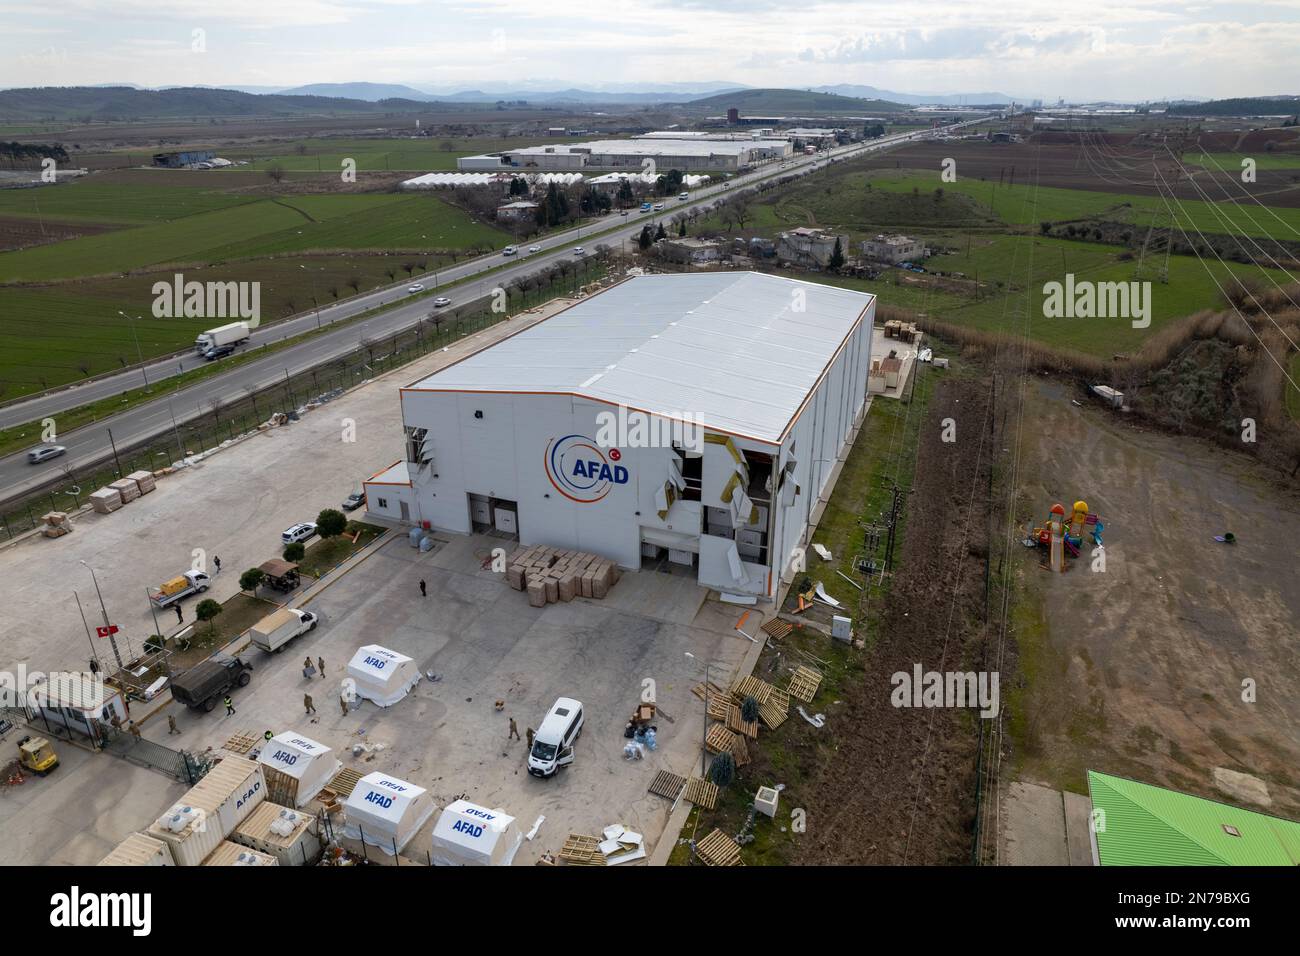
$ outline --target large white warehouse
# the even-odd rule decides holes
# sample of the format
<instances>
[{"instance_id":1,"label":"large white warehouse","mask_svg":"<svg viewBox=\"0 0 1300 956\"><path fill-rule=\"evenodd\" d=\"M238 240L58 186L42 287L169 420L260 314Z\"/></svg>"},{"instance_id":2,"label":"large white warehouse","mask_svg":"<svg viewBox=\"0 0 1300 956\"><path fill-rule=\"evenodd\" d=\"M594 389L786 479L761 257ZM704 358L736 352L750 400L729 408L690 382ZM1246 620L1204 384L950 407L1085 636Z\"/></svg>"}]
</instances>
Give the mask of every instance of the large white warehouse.
<instances>
[{"instance_id":1,"label":"large white warehouse","mask_svg":"<svg viewBox=\"0 0 1300 956\"><path fill-rule=\"evenodd\" d=\"M772 599L797 547L803 546L809 517L864 408L876 298L868 294L749 272L638 277L622 282L401 390L407 458L372 477L365 485L370 513L453 532L495 529L517 533L521 541L597 553L635 570L646 560L669 560L696 568L700 584L730 593Z\"/></svg>"},{"instance_id":2,"label":"large white warehouse","mask_svg":"<svg viewBox=\"0 0 1300 956\"><path fill-rule=\"evenodd\" d=\"M735 171L761 161L784 158L792 155L792 145L784 139L746 139L725 141L697 138L668 139L649 138L645 139L604 140L523 147L498 153L458 158L458 169L465 172L499 171L503 169L548 170L552 171L642 169L647 160L652 160L659 169Z\"/></svg>"}]
</instances>

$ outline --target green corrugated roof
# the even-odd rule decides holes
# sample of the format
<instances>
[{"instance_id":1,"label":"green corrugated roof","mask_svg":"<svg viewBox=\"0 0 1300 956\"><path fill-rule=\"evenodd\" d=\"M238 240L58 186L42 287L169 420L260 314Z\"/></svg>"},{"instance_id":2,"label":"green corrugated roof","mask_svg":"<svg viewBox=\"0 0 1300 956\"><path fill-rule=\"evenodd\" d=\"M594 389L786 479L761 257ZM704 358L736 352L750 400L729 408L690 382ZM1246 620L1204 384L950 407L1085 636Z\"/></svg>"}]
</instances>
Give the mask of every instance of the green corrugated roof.
<instances>
[{"instance_id":1,"label":"green corrugated roof","mask_svg":"<svg viewBox=\"0 0 1300 956\"><path fill-rule=\"evenodd\" d=\"M1101 865L1185 865L1300 866L1300 823L1290 821L1134 781L1089 771L1088 778L1093 810L1104 810L1104 829L1094 833ZM1241 836L1229 835L1223 825L1234 827Z\"/></svg>"}]
</instances>

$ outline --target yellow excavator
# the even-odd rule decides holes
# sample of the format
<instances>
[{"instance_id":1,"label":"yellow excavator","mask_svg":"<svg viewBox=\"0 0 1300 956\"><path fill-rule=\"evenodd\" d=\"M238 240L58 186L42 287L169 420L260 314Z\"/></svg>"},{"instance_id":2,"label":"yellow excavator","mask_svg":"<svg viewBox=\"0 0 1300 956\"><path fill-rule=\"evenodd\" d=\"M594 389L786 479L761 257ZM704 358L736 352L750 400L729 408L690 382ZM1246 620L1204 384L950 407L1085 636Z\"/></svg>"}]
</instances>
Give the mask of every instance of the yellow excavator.
<instances>
[{"instance_id":1,"label":"yellow excavator","mask_svg":"<svg viewBox=\"0 0 1300 956\"><path fill-rule=\"evenodd\" d=\"M59 760L49 740L42 737L27 736L21 739L18 744L20 762L23 767L40 775L44 775L56 768L59 764Z\"/></svg>"}]
</instances>

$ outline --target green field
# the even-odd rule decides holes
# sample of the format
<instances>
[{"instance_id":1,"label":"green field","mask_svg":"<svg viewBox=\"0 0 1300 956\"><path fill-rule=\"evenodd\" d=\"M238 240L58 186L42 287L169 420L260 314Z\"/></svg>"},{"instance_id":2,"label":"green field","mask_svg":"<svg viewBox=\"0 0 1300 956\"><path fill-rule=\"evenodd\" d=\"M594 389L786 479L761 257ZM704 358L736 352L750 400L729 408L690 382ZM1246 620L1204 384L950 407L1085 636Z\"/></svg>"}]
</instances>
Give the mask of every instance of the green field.
<instances>
[{"instance_id":1,"label":"green field","mask_svg":"<svg viewBox=\"0 0 1300 956\"><path fill-rule=\"evenodd\" d=\"M1018 185L1008 186L994 182L959 178L955 183L940 183L938 172L887 171L872 174L872 188L901 193L916 191L921 197L937 188L965 194L1008 224L1034 226L1044 220L1063 221L1093 218L1132 223L1136 227L1146 228L1154 221L1158 227L1170 224L1168 208L1160 198L1079 190ZM1285 226L1251 202L1238 206L1183 199L1173 206L1178 214L1178 223L1192 232L1193 227L1207 233L1232 231L1258 237L1270 237L1275 229L1288 227L1300 232L1300 209L1270 207Z\"/></svg>"},{"instance_id":2,"label":"green field","mask_svg":"<svg viewBox=\"0 0 1300 956\"><path fill-rule=\"evenodd\" d=\"M116 274L164 264L216 262L296 251L375 248L424 249L474 249L507 241L504 234L489 226L472 222L466 214L431 195L349 194L262 199L169 221L0 254L0 282L30 282Z\"/></svg>"},{"instance_id":3,"label":"green field","mask_svg":"<svg viewBox=\"0 0 1300 956\"><path fill-rule=\"evenodd\" d=\"M1236 153L1216 153L1208 154L1196 152L1185 153L1182 158L1184 163L1203 167L1212 170L1231 171L1238 174L1242 168L1242 160L1248 156L1255 161L1257 170L1281 170L1300 169L1300 153L1290 152L1269 152L1261 150L1254 154Z\"/></svg>"},{"instance_id":4,"label":"green field","mask_svg":"<svg viewBox=\"0 0 1300 956\"><path fill-rule=\"evenodd\" d=\"M99 183L93 178L64 185L30 189L0 189L0 216L114 224L141 224L166 222L192 215L220 210L253 202L255 198L210 188L194 187L161 187L142 183L138 185L107 185Z\"/></svg>"},{"instance_id":5,"label":"green field","mask_svg":"<svg viewBox=\"0 0 1300 956\"><path fill-rule=\"evenodd\" d=\"M140 353L147 357L190 348L197 333L212 326L212 320L153 317L153 282L171 277L166 272L120 278L78 281L47 286L0 286L0 338L6 345L0 352L0 401L137 363ZM437 257L399 259L389 255L343 255L320 257L288 257L185 270L185 278L200 281L255 281L261 283L262 322L271 322L312 308L313 297L322 305L354 295L346 280L355 276L362 293L407 278L402 262L423 260L431 271L448 260ZM128 322L118 312L123 311L137 321ZM417 269L412 275L419 280L425 272Z\"/></svg>"},{"instance_id":6,"label":"green field","mask_svg":"<svg viewBox=\"0 0 1300 956\"><path fill-rule=\"evenodd\" d=\"M1004 186L972 180L941 184L936 176L908 170L873 171L850 167L823 172L796 186L752 204L744 229L733 228L732 233L768 235L797 226L817 226L848 234L854 250L860 240L885 230L921 234L938 253L925 262L928 272L961 273L965 279L923 277L900 270L887 270L876 280L820 275L814 279L876 293L882 304L910 309L933 318L975 328L1019 334L1028 328L1031 339L1105 358L1119 352L1131 352L1160 327L1199 310L1226 306L1215 279L1226 286L1229 275L1288 283L1286 273L1233 263L1202 262L1191 256L1170 256L1166 282L1159 281L1167 263L1163 253L1143 256L1121 246L1039 236L1038 222L1095 216L1138 224L1158 200L1088 191ZM1127 318L1048 319L1043 315L1044 283L1063 280L1066 274L1098 282L1150 282L1150 327L1137 330ZM726 233L717 216L694 226L694 234ZM1214 217L1205 204L1183 203L1191 216ZM1276 210L1299 225L1300 210ZM1255 206L1252 214L1263 227L1262 210Z\"/></svg>"}]
</instances>

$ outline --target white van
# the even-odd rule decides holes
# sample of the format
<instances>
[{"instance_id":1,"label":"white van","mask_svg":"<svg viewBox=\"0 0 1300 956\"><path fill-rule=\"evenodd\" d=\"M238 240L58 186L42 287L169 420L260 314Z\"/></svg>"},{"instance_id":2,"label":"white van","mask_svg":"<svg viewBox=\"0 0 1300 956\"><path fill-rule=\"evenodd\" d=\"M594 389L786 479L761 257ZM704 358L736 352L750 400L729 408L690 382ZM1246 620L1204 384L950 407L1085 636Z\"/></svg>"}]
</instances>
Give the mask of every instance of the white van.
<instances>
[{"instance_id":1,"label":"white van","mask_svg":"<svg viewBox=\"0 0 1300 956\"><path fill-rule=\"evenodd\" d=\"M584 720L583 705L577 700L561 697L556 700L534 736L534 742L527 761L528 774L545 778L552 776L559 768L573 763L573 745L581 732Z\"/></svg>"}]
</instances>

